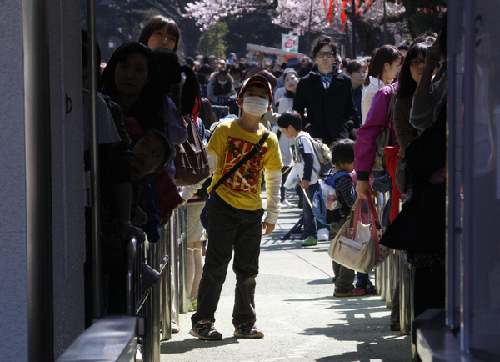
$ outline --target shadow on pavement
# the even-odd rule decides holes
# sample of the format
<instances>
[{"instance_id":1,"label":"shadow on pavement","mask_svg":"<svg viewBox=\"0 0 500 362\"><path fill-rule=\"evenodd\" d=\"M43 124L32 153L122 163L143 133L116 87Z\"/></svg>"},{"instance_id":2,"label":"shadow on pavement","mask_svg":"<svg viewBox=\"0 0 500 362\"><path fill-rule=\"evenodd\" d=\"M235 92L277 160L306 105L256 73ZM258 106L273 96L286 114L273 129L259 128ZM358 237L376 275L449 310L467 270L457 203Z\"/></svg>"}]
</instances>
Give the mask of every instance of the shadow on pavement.
<instances>
[{"instance_id":1,"label":"shadow on pavement","mask_svg":"<svg viewBox=\"0 0 500 362\"><path fill-rule=\"evenodd\" d=\"M390 310L385 307L378 298L360 298L333 299L335 304L325 309L337 309L337 318L325 328L309 328L300 333L305 336L312 335L321 335L341 341L349 341L356 345L356 350L317 359L315 361L334 361L338 362L351 361L369 362L375 360L394 362L411 361L411 349L409 336L402 336L397 332L391 331L389 327L389 318ZM331 298L313 298L311 301Z\"/></svg>"},{"instance_id":2,"label":"shadow on pavement","mask_svg":"<svg viewBox=\"0 0 500 362\"><path fill-rule=\"evenodd\" d=\"M328 277L328 278L312 280L306 283L309 285L323 285L327 284L328 285L332 285L332 289L334 286L334 285L332 282L332 278Z\"/></svg>"},{"instance_id":3,"label":"shadow on pavement","mask_svg":"<svg viewBox=\"0 0 500 362\"><path fill-rule=\"evenodd\" d=\"M188 352L192 350L198 349L211 348L224 345L235 344L239 343L237 339L233 337L226 337L221 340L211 341L206 341L197 339L193 337L192 339L188 339L177 341L168 341L161 344L161 354L179 354Z\"/></svg>"}]
</instances>

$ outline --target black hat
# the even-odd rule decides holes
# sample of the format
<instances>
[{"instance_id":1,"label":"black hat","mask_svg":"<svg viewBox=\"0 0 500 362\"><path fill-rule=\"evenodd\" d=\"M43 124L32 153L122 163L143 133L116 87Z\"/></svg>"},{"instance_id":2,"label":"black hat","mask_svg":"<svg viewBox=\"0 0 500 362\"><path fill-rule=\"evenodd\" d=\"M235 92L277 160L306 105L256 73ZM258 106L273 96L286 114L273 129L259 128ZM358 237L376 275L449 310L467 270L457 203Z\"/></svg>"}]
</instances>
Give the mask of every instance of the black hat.
<instances>
[{"instance_id":1,"label":"black hat","mask_svg":"<svg viewBox=\"0 0 500 362\"><path fill-rule=\"evenodd\" d=\"M261 75L255 75L250 78L244 81L238 96L241 99L244 93L248 88L250 86L254 84L261 84L265 86L268 93L270 97L269 101L272 102L273 100L273 95L272 88L267 79L267 78Z\"/></svg>"}]
</instances>

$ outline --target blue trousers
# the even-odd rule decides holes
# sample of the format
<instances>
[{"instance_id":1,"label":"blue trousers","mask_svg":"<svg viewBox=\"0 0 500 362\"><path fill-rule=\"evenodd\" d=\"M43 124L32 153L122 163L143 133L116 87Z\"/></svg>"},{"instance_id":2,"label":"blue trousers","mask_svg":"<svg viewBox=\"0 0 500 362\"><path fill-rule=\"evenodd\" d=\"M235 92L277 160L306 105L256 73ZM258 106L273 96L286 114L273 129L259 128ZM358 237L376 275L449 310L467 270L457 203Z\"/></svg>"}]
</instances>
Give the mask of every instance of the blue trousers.
<instances>
[{"instance_id":1,"label":"blue trousers","mask_svg":"<svg viewBox=\"0 0 500 362\"><path fill-rule=\"evenodd\" d=\"M317 230L328 227L317 221L316 220L313 215L311 207L304 194L303 195L303 210L304 224L306 232L307 237L311 236L316 237L317 233ZM311 203L315 193L320 187L319 182L314 184L310 184L307 190L305 190L308 198Z\"/></svg>"}]
</instances>

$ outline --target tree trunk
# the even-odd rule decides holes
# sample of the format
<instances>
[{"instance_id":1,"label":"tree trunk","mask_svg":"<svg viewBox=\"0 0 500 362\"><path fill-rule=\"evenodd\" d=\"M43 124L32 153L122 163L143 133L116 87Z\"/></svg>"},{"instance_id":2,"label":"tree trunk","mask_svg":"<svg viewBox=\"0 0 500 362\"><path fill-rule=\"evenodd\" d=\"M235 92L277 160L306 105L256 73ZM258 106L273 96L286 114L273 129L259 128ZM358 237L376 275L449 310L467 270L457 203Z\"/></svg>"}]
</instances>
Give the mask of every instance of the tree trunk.
<instances>
[{"instance_id":1,"label":"tree trunk","mask_svg":"<svg viewBox=\"0 0 500 362\"><path fill-rule=\"evenodd\" d=\"M383 19L384 27L384 44L387 44L387 17L386 4L386 0L384 0L384 15Z\"/></svg>"},{"instance_id":2,"label":"tree trunk","mask_svg":"<svg viewBox=\"0 0 500 362\"><path fill-rule=\"evenodd\" d=\"M355 4L356 0L353 0L352 10L352 29L351 33L352 41L351 55L351 59L356 59L357 53L356 32L357 34L357 22L356 9L357 11Z\"/></svg>"},{"instance_id":3,"label":"tree trunk","mask_svg":"<svg viewBox=\"0 0 500 362\"><path fill-rule=\"evenodd\" d=\"M309 52L310 52L311 38L312 17L312 14L313 0L311 0L310 7L309 21L307 33L307 37L306 54Z\"/></svg>"}]
</instances>

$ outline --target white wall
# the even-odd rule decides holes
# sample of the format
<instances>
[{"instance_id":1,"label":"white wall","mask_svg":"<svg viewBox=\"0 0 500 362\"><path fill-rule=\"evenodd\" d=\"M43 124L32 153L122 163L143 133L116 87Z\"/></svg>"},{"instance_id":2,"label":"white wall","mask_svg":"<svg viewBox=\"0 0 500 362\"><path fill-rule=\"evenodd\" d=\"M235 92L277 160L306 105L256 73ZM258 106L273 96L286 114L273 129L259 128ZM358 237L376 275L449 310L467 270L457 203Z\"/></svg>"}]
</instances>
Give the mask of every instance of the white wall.
<instances>
[{"instance_id":1,"label":"white wall","mask_svg":"<svg viewBox=\"0 0 500 362\"><path fill-rule=\"evenodd\" d=\"M1 361L25 361L27 357L26 339L27 331L27 309L26 220L25 159L23 53L22 0L2 0L0 15L0 42L1 46L0 57L0 184L0 335Z\"/></svg>"},{"instance_id":2,"label":"white wall","mask_svg":"<svg viewBox=\"0 0 500 362\"><path fill-rule=\"evenodd\" d=\"M81 34L80 1L50 0L48 9L50 69L52 145L52 197L53 201L52 218L53 247L54 335L54 351L56 359L84 329L84 305L83 264L85 260L85 232L83 198L83 138L81 84ZM67 113L66 95L71 99L72 111Z\"/></svg>"},{"instance_id":3,"label":"white wall","mask_svg":"<svg viewBox=\"0 0 500 362\"><path fill-rule=\"evenodd\" d=\"M54 352L56 359L84 329L83 264L85 260L84 212L82 200L83 176L83 138L81 92L81 33L80 2L52 0L49 2L50 72L52 140L53 216L54 334ZM27 276L25 146L24 114L23 43L22 0L2 0L0 14L0 135L0 333L1 361L27 361ZM66 115L66 95L72 99L72 111Z\"/></svg>"}]
</instances>

